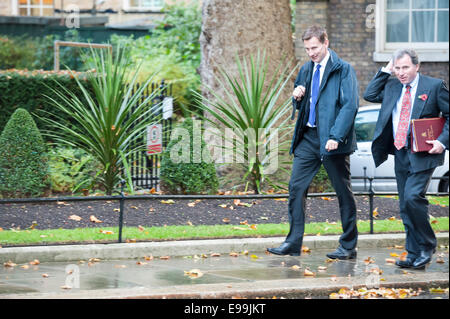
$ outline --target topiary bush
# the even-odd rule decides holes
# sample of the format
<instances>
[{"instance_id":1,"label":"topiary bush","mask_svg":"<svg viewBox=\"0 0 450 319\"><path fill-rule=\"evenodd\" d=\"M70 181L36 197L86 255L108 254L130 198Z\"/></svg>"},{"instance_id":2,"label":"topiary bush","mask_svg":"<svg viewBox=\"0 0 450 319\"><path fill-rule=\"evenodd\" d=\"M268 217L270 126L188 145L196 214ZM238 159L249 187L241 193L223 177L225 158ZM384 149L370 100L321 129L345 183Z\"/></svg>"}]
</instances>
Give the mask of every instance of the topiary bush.
<instances>
[{"instance_id":1,"label":"topiary bush","mask_svg":"<svg viewBox=\"0 0 450 319\"><path fill-rule=\"evenodd\" d=\"M201 148L194 147L193 122L189 117L178 127L177 136L173 135L167 147L162 155L160 176L161 186L161 190L175 194L213 194L217 193L218 181L214 165L211 161L205 162L200 155L206 148L206 143L201 138ZM202 160L196 164L193 159L198 158Z\"/></svg>"},{"instance_id":2,"label":"topiary bush","mask_svg":"<svg viewBox=\"0 0 450 319\"><path fill-rule=\"evenodd\" d=\"M48 166L46 150L46 145L34 121L31 116L26 110L19 108L13 114L7 123L0 137L0 194L5 197L32 197L42 195L49 187L48 170Z\"/></svg>"}]
</instances>

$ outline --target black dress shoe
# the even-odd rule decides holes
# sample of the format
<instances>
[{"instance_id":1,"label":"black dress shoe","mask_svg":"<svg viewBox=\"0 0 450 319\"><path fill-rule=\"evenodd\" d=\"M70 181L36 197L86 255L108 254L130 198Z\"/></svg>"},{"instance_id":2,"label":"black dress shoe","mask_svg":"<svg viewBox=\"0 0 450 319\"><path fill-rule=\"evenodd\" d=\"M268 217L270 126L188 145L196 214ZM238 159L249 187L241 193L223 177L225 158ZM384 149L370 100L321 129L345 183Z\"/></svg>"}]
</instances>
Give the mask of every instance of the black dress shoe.
<instances>
[{"instance_id":1,"label":"black dress shoe","mask_svg":"<svg viewBox=\"0 0 450 319\"><path fill-rule=\"evenodd\" d=\"M347 260L351 259L355 259L357 255L357 253L356 249L347 250L341 246L339 246L335 251L326 255L328 258L332 259Z\"/></svg>"},{"instance_id":2,"label":"black dress shoe","mask_svg":"<svg viewBox=\"0 0 450 319\"><path fill-rule=\"evenodd\" d=\"M267 251L273 254L278 255L285 255L296 256L300 256L300 248L296 248L293 244L285 242L282 244L277 248L267 248Z\"/></svg>"},{"instance_id":3,"label":"black dress shoe","mask_svg":"<svg viewBox=\"0 0 450 319\"><path fill-rule=\"evenodd\" d=\"M431 262L432 258L432 256L435 251L434 249L430 250L420 251L420 256L413 262L412 267L414 269L424 269L427 264Z\"/></svg>"},{"instance_id":4,"label":"black dress shoe","mask_svg":"<svg viewBox=\"0 0 450 319\"><path fill-rule=\"evenodd\" d=\"M395 263L398 267L403 268L410 268L412 267L414 262L416 259L417 258L407 256L405 260L397 260Z\"/></svg>"}]
</instances>

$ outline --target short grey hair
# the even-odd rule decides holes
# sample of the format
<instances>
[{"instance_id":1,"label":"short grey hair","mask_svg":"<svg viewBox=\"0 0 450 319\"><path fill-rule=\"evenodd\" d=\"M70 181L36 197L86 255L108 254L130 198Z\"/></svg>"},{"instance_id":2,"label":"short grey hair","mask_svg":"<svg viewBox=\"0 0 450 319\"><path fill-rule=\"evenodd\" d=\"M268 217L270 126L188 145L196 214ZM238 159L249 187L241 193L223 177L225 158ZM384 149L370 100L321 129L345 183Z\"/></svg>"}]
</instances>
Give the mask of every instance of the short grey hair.
<instances>
[{"instance_id":1,"label":"short grey hair","mask_svg":"<svg viewBox=\"0 0 450 319\"><path fill-rule=\"evenodd\" d=\"M419 63L419 58L417 54L414 50L410 49L400 49L396 51L395 51L393 55L393 60L394 62L399 59L406 55L410 56L411 60L414 65L418 65L420 62Z\"/></svg>"}]
</instances>

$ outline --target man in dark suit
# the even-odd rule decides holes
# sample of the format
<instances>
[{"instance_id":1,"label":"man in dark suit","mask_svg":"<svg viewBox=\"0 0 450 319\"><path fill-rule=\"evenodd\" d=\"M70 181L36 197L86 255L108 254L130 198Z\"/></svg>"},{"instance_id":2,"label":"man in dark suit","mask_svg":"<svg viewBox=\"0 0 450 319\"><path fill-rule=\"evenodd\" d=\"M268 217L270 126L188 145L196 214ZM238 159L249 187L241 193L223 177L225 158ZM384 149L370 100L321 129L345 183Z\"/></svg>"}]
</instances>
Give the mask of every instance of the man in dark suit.
<instances>
[{"instance_id":1,"label":"man in dark suit","mask_svg":"<svg viewBox=\"0 0 450 319\"><path fill-rule=\"evenodd\" d=\"M294 131L290 154L294 153L291 179L289 185L289 212L290 230L285 242L278 248L268 248L268 252L279 255L300 255L304 233L306 196L309 186L322 164L326 170L337 195L342 223L343 233L339 241L340 245L335 252L326 255L330 258L339 259L356 259L357 230L356 223L356 207L354 197L351 189L349 156L356 148L356 138L354 130L354 120L357 112L359 100L358 93L358 85L354 69L346 62L340 59L336 53L328 48L329 44L326 30L318 26L312 26L305 31L302 38L307 53L311 60L302 67L297 77L293 94L293 119L297 108L299 113Z\"/></svg>"},{"instance_id":2,"label":"man in dark suit","mask_svg":"<svg viewBox=\"0 0 450 319\"><path fill-rule=\"evenodd\" d=\"M408 253L406 259L397 261L397 267L422 269L431 261L436 245L436 238L429 222L428 209L428 203L425 194L435 168L444 163L444 151L449 145L448 123L449 101L449 93L447 85L444 81L422 75L418 72L420 66L417 54L411 49L395 51L393 58L386 67L381 69L370 82L365 92L364 97L367 101L382 104L375 130L372 146L372 152L376 167L380 165L387 159L389 153L395 156L395 170L400 206L400 213L404 224L406 235L406 249ZM428 152L411 153L411 140L410 123L412 119L437 117L441 115L446 119L442 134L435 140L426 142L432 145L432 149ZM392 71L396 77L390 78Z\"/></svg>"}]
</instances>

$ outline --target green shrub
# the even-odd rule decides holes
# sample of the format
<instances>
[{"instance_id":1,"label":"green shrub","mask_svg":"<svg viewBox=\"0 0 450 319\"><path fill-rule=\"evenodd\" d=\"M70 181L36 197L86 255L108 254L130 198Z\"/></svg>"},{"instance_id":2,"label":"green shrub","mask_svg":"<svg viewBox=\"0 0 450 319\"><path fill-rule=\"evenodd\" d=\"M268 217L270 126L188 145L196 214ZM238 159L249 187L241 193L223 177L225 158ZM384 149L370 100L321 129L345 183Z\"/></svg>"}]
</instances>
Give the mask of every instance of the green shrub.
<instances>
[{"instance_id":1,"label":"green shrub","mask_svg":"<svg viewBox=\"0 0 450 319\"><path fill-rule=\"evenodd\" d=\"M25 109L18 109L13 114L4 129L0 137L0 192L3 196L10 197L17 197L40 196L47 190L49 185L48 176L48 166L46 150L46 146L38 129L30 114Z\"/></svg>"},{"instance_id":2,"label":"green shrub","mask_svg":"<svg viewBox=\"0 0 450 319\"><path fill-rule=\"evenodd\" d=\"M79 190L86 188L91 188L95 183L95 176L101 168L95 158L81 149L66 147L54 147L49 152L49 163L51 186L52 192L67 192Z\"/></svg>"},{"instance_id":3,"label":"green shrub","mask_svg":"<svg viewBox=\"0 0 450 319\"><path fill-rule=\"evenodd\" d=\"M206 144L202 138L201 143L201 147L194 150L193 123L192 119L187 119L178 127L182 130L189 133L188 136L178 136L178 138L172 138L162 156L160 178L162 190L167 191L173 194L201 194L205 193L214 194L217 192L218 184L218 180L215 169L214 164L202 161L199 163L194 163L194 158L201 158L200 154L195 152L201 152L206 148ZM173 154L182 157L186 156L184 161L179 162L172 158ZM189 154L182 154L188 150Z\"/></svg>"},{"instance_id":4,"label":"green shrub","mask_svg":"<svg viewBox=\"0 0 450 319\"><path fill-rule=\"evenodd\" d=\"M70 117L61 112L56 113L55 109L44 95L54 96L50 88L58 88L56 81L73 93L74 92L79 96L83 96L73 76L67 71L62 71L57 73L50 71L37 71L15 70L14 71L0 72L0 131L4 128L5 124L16 109L22 108L34 115L35 113L39 114L41 110L54 114L54 118L63 121L69 125L74 125ZM36 117L35 120L37 126L41 131L48 128L42 120ZM74 73L77 77L85 82L85 73ZM85 85L92 95L93 89L87 81Z\"/></svg>"}]
</instances>

